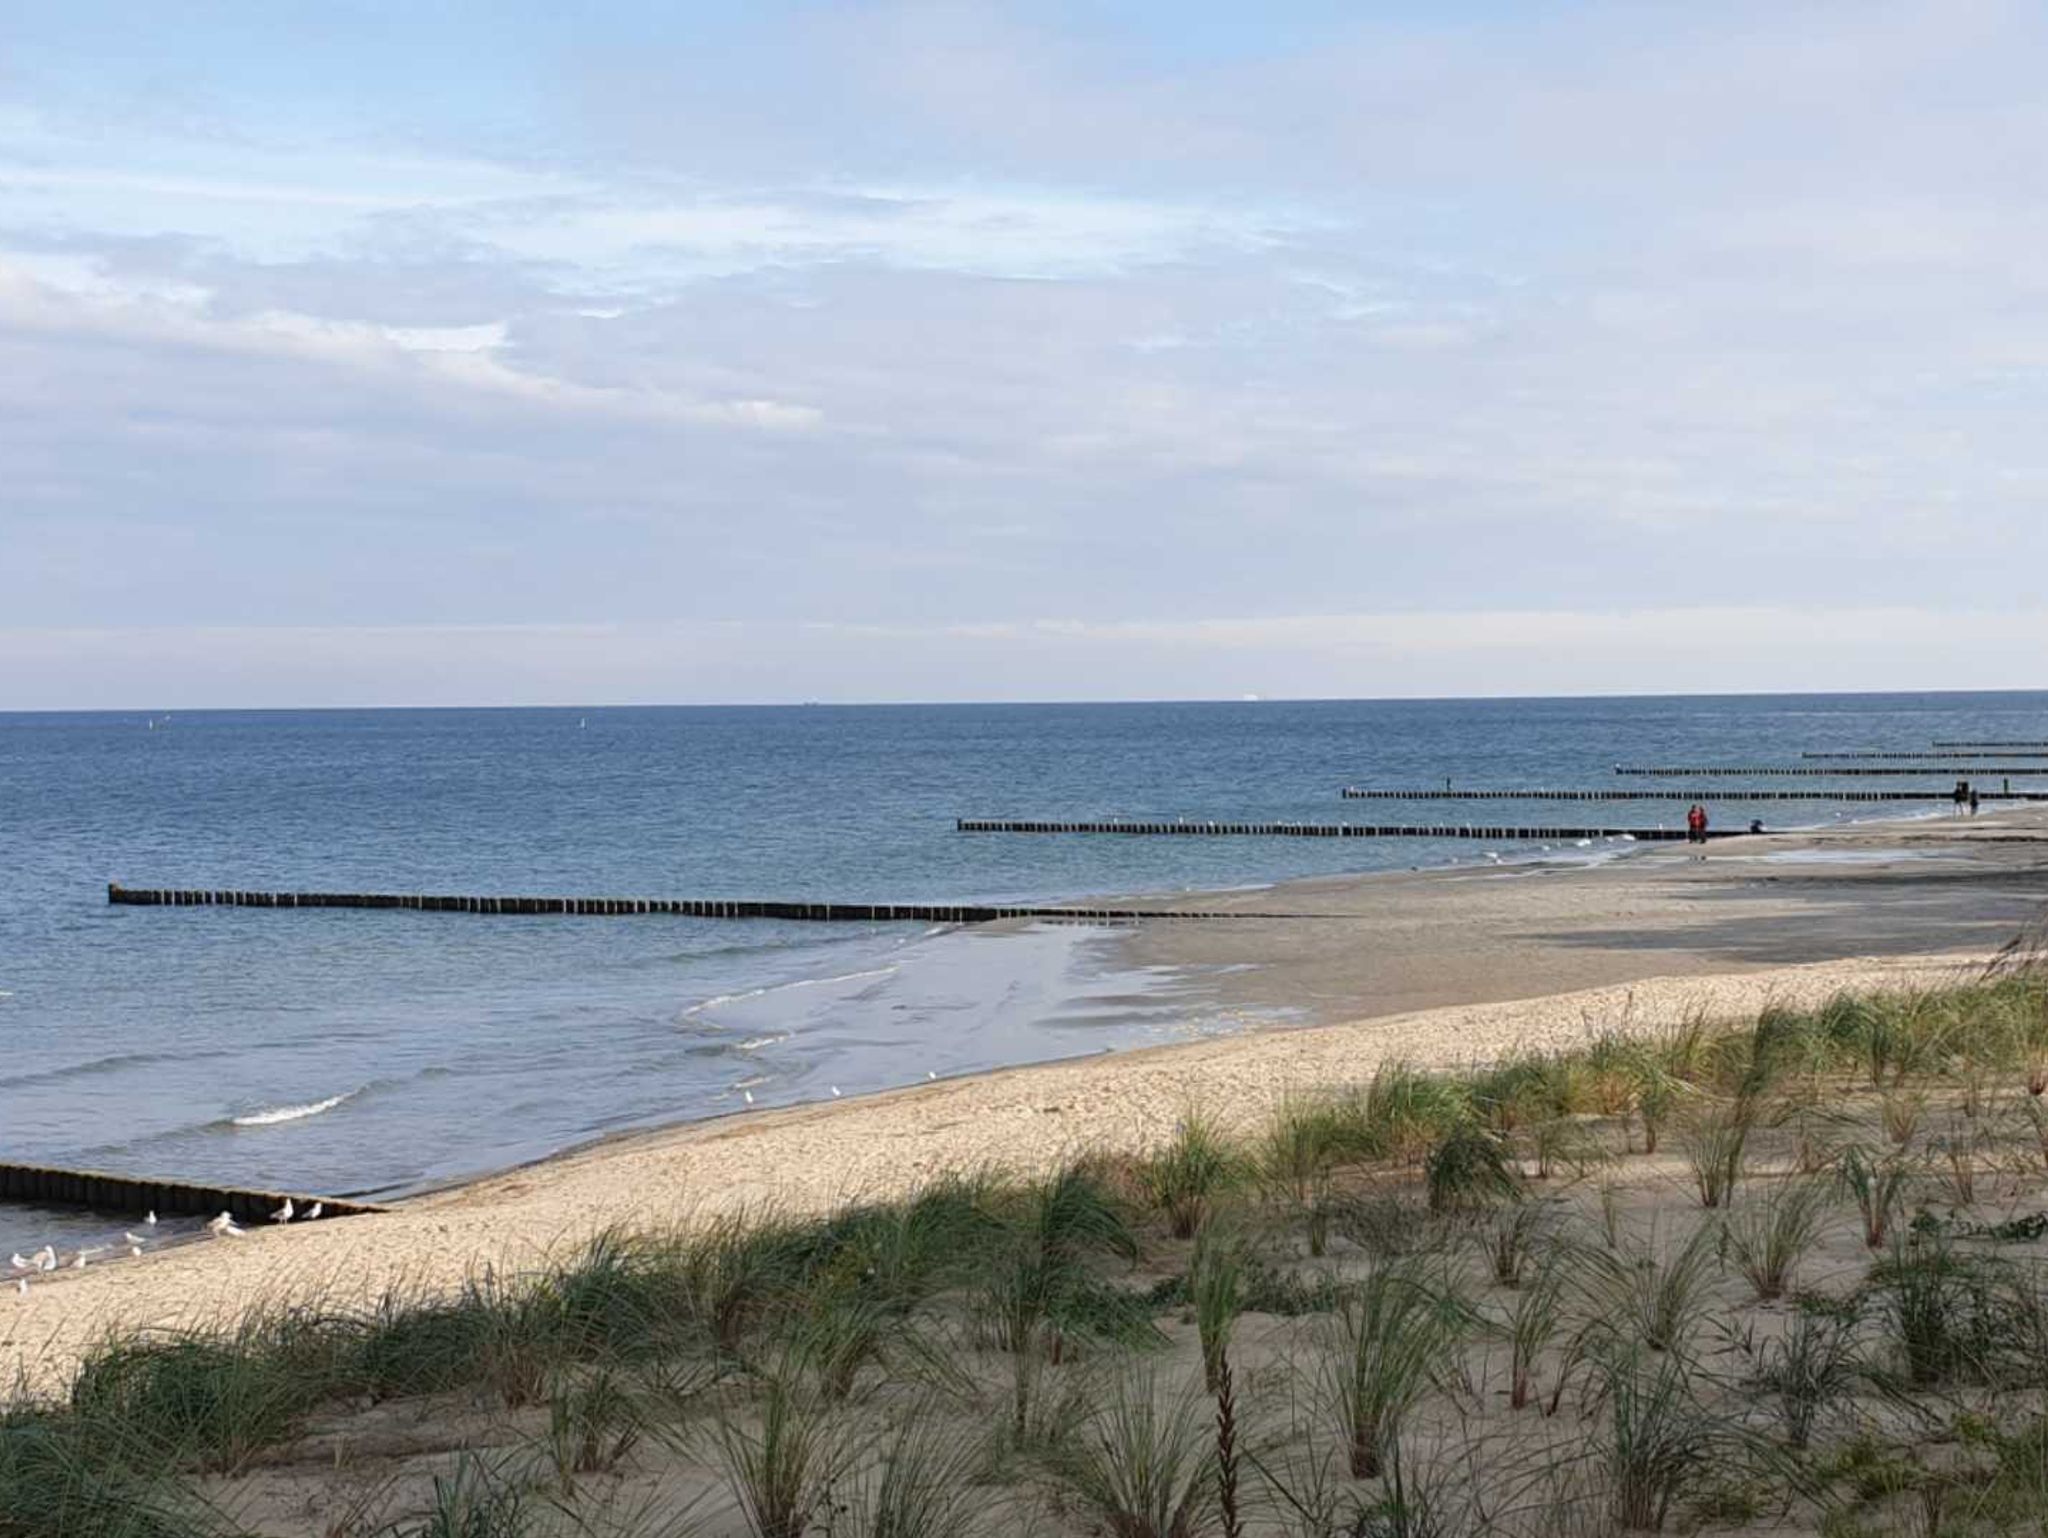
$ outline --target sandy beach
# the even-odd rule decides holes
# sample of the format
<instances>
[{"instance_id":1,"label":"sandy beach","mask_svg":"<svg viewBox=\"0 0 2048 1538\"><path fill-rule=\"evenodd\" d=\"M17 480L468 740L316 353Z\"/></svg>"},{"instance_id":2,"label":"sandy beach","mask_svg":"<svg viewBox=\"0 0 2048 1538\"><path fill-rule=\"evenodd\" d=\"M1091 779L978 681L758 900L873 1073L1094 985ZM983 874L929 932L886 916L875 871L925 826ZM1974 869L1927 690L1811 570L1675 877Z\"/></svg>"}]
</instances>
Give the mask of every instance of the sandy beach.
<instances>
[{"instance_id":1,"label":"sandy beach","mask_svg":"<svg viewBox=\"0 0 2048 1538\"><path fill-rule=\"evenodd\" d=\"M482 1268L520 1269L609 1225L655 1225L740 1209L817 1210L852 1197L899 1192L948 1167L1043 1168L1086 1149L1147 1147L1194 1106L1228 1128L1252 1123L1293 1090L1362 1080L1388 1060L1443 1066L1489 1059L1518 1046L1564 1046L1602 1029L1650 1030L1693 1014L1739 1019L1772 1002L1811 1003L1843 988L1924 986L1968 974L2034 918L2048 896L2048 813L2033 809L1724 841L1699 860L1679 845L1599 865L1554 863L1296 883L1214 899L1243 913L1313 913L1318 917L1135 929L1126 946L1139 965L1224 967L1215 985L1248 1011L1287 1011L1311 1024L930 1083L897 1091L632 1135L407 1202L392 1213L200 1241L40 1281L4 1304L4 1350L33 1387L58 1385L80 1350L106 1331L226 1320L259 1299L319 1294L354 1301L386 1290L443 1288Z\"/></svg>"}]
</instances>

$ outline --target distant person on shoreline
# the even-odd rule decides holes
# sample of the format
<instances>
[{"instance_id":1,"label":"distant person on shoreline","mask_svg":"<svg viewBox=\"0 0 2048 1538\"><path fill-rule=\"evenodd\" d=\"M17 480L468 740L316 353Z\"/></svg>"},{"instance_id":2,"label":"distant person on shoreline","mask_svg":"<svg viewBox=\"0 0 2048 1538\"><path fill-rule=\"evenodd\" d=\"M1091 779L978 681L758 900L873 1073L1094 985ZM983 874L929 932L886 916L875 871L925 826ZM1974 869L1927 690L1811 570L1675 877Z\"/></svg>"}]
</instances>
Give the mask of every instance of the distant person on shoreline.
<instances>
[{"instance_id":1,"label":"distant person on shoreline","mask_svg":"<svg viewBox=\"0 0 2048 1538\"><path fill-rule=\"evenodd\" d=\"M1977 788L1973 787L1969 790L1967 803L1969 815L1973 817L1979 812L1980 798Z\"/></svg>"},{"instance_id":2,"label":"distant person on shoreline","mask_svg":"<svg viewBox=\"0 0 2048 1538\"><path fill-rule=\"evenodd\" d=\"M1704 845L1707 841L1708 814L1702 805L1695 803L1689 809L1686 817L1687 829L1687 840L1690 845Z\"/></svg>"},{"instance_id":3,"label":"distant person on shoreline","mask_svg":"<svg viewBox=\"0 0 2048 1538\"><path fill-rule=\"evenodd\" d=\"M1952 795L1954 806L1954 815L1963 815L1972 793L1969 782L1965 779L1957 779Z\"/></svg>"},{"instance_id":4,"label":"distant person on shoreline","mask_svg":"<svg viewBox=\"0 0 2048 1538\"><path fill-rule=\"evenodd\" d=\"M1748 832L1753 835L1761 835L1765 831L1762 819L1758 818L1753 818L1750 823Z\"/></svg>"}]
</instances>

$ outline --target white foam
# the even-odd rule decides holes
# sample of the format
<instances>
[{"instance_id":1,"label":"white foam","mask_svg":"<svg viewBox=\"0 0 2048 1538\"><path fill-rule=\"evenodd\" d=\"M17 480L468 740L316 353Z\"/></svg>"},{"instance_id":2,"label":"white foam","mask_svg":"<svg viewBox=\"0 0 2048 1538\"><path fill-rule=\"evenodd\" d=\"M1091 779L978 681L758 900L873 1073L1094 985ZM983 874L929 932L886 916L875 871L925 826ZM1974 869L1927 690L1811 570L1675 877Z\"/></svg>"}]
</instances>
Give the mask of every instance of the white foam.
<instances>
[{"instance_id":1,"label":"white foam","mask_svg":"<svg viewBox=\"0 0 2048 1538\"><path fill-rule=\"evenodd\" d=\"M797 979L787 983L765 986L735 993L718 995L706 999L681 1011L681 1018L689 1018L708 1010L778 992L886 977L898 972L899 966L891 964L880 968L822 977Z\"/></svg>"},{"instance_id":2,"label":"white foam","mask_svg":"<svg viewBox=\"0 0 2048 1538\"><path fill-rule=\"evenodd\" d=\"M318 1115L334 1108L354 1097L358 1091L351 1090L317 1102L302 1105L268 1108L232 1118L231 1124L238 1127L253 1127L273 1125Z\"/></svg>"}]
</instances>

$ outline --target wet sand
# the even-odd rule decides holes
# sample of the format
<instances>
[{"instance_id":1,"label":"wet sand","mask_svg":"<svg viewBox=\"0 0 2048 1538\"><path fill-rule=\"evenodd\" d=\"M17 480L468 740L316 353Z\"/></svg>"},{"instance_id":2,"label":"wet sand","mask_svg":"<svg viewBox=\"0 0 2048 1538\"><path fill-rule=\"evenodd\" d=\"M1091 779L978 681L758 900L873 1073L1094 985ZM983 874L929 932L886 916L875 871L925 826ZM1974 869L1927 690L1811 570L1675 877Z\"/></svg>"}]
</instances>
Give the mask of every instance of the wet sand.
<instances>
[{"instance_id":1,"label":"wet sand","mask_svg":"<svg viewBox=\"0 0 2048 1538\"><path fill-rule=\"evenodd\" d=\"M1213 981L1225 1005L1252 1012L1289 1010L1306 1023L1332 1023L1449 1005L1522 998L1643 978L1737 973L1857 956L1919 956L1993 950L2048 906L2048 808L2028 807L1976 817L1870 822L1817 831L1715 841L1698 861L1684 845L1652 846L1600 865L1561 861L1298 882L1210 899L1205 906L1243 910L1327 914L1328 918L1212 926L1164 925L1134 933L1126 954L1131 965L1234 967Z\"/></svg>"},{"instance_id":2,"label":"wet sand","mask_svg":"<svg viewBox=\"0 0 2048 1538\"><path fill-rule=\"evenodd\" d=\"M2032 808L1954 820L1877 824L1715 843L1700 861L1679 845L1596 866L1534 865L1306 882L1212 899L1240 911L1319 915L1261 923L1164 925L1133 931L1126 952L1136 965L1234 967L1214 979L1226 1003L1254 1012L1288 1011L1318 1024L998 1072L876 1095L637 1134L415 1200L388 1214L204 1240L31 1283L29 1295L0 1297L0 1348L36 1387L60 1385L81 1349L108 1330L224 1321L264 1298L322 1296L355 1303L389 1289L442 1289L481 1269L529 1266L611 1224L654 1225L740 1209L817 1210L852 1197L898 1193L949 1167L1046 1168L1084 1149L1144 1147L1161 1140L1191 1105L1231 1127L1255 1122L1292 1090L1363 1079L1392 1058L1440 1066L1483 1060L1520 1046L1566 1046L1601 1028L1651 1029L1695 1012L1737 1020L1771 1002L1812 1003L1843 987L1925 986L1966 976L2048 904L2048 810Z\"/></svg>"}]
</instances>

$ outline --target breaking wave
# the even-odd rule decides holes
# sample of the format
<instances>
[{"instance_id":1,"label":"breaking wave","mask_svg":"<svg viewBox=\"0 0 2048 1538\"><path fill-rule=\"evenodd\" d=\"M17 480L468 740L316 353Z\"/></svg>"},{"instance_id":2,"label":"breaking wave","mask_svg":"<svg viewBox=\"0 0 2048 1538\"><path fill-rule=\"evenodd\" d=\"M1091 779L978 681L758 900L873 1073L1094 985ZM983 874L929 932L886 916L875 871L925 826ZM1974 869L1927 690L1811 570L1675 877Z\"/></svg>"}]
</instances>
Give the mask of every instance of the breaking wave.
<instances>
[{"instance_id":1,"label":"breaking wave","mask_svg":"<svg viewBox=\"0 0 2048 1538\"><path fill-rule=\"evenodd\" d=\"M248 1128L268 1126L316 1116L334 1108L353 1098L360 1090L351 1090L320 1101L301 1105L266 1108L230 1118L228 1123L235 1127Z\"/></svg>"}]
</instances>

